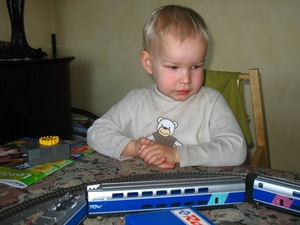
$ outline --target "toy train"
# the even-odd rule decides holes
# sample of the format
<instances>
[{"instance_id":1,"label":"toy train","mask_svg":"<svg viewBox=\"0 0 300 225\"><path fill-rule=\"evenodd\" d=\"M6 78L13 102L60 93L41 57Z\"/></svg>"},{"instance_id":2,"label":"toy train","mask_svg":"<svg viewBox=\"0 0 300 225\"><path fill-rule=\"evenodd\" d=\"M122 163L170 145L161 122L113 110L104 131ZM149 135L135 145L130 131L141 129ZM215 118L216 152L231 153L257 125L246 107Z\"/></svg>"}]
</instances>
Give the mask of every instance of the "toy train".
<instances>
[{"instance_id":1,"label":"toy train","mask_svg":"<svg viewBox=\"0 0 300 225\"><path fill-rule=\"evenodd\" d=\"M157 174L135 175L127 177L106 180L99 184L88 185L86 191L86 200L80 203L82 207L78 212L68 213L72 217L78 217L78 213L82 218L76 220L81 221L87 216L93 216L110 214L115 213L123 213L149 211L167 209L171 210L184 207L207 208L216 208L230 206L236 204L241 204L246 201L250 201L254 203L261 203L269 207L295 215L300 217L300 182L263 175L225 174L183 173L177 173L167 174ZM49 209L46 216L51 218L51 213L54 215L53 209L49 215ZM52 224L70 224L57 221ZM45 223L39 223L39 218L35 224L37 225Z\"/></svg>"},{"instance_id":2,"label":"toy train","mask_svg":"<svg viewBox=\"0 0 300 225\"><path fill-rule=\"evenodd\" d=\"M286 212L295 215L300 216L300 183L294 181L266 176L261 175L256 177L253 184L252 194L252 198L254 201L262 203L272 208Z\"/></svg>"},{"instance_id":3,"label":"toy train","mask_svg":"<svg viewBox=\"0 0 300 225\"><path fill-rule=\"evenodd\" d=\"M195 207L227 205L240 204L245 201L245 179L238 177L212 177L199 179L195 178L170 180L145 181L121 183L106 183L88 186L87 191L88 211L89 215L97 215L107 213L115 213L162 209L169 208L177 208L185 206L193 206Z\"/></svg>"}]
</instances>

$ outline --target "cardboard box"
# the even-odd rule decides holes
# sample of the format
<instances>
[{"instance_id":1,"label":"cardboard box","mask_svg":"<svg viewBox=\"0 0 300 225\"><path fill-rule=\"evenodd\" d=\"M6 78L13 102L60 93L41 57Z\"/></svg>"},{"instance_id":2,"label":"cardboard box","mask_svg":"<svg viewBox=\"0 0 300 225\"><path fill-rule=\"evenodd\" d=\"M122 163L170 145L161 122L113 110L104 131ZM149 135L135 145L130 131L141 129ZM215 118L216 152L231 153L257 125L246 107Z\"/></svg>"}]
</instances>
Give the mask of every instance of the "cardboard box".
<instances>
[{"instance_id":1,"label":"cardboard box","mask_svg":"<svg viewBox=\"0 0 300 225\"><path fill-rule=\"evenodd\" d=\"M211 225L215 224L195 209L191 207L189 208L183 208L167 210L154 211L148 212L144 212L126 215L126 225L170 225Z\"/></svg>"}]
</instances>

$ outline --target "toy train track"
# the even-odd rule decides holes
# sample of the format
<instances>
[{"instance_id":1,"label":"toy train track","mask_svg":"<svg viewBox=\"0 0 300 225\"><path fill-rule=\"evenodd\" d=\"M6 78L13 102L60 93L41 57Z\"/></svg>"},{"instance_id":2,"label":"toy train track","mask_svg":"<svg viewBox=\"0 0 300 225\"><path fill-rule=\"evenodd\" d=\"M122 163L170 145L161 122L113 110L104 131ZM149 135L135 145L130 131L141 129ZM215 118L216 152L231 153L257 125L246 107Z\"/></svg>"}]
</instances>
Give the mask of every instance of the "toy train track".
<instances>
[{"instance_id":1,"label":"toy train track","mask_svg":"<svg viewBox=\"0 0 300 225\"><path fill-rule=\"evenodd\" d=\"M45 194L39 197L26 201L15 206L7 209L1 212L0 217L0 224L13 224L23 220L27 217L35 214L39 212L45 211L53 206L54 201L61 198L67 194L70 193L78 194L82 194L85 195L85 191L87 184L83 184L81 185L80 185L68 188L63 188L47 194Z\"/></svg>"},{"instance_id":2,"label":"toy train track","mask_svg":"<svg viewBox=\"0 0 300 225\"><path fill-rule=\"evenodd\" d=\"M300 182L262 175L233 173L178 172L170 172L168 173L159 173L132 175L127 177L121 177L103 180L101 183L94 183L84 184L69 188L61 189L34 199L25 202L1 212L0 219L0 224L11 224L16 223L38 212L45 212L32 224L77 224L87 216L94 216L99 215L103 216L131 212L178 208L192 206L201 208L210 207L219 207L242 203L245 201L254 201L284 212L300 216ZM67 215L67 220L61 215Z\"/></svg>"},{"instance_id":3,"label":"toy train track","mask_svg":"<svg viewBox=\"0 0 300 225\"><path fill-rule=\"evenodd\" d=\"M197 178L221 177L228 176L243 177L245 178L247 174L243 173L236 173L216 172L171 172L167 173L161 173L141 174L137 174L129 176L113 178L102 181L102 183L117 183L128 182L141 181L162 180L182 179Z\"/></svg>"}]
</instances>

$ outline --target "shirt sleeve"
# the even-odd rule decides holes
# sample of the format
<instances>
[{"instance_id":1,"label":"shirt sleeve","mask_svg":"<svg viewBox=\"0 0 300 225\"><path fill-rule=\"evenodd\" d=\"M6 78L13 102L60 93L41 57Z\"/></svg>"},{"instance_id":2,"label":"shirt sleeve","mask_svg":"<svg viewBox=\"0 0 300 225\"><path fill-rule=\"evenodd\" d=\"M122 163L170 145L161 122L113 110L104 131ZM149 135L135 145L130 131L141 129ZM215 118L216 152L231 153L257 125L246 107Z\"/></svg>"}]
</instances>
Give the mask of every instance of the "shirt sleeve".
<instances>
[{"instance_id":1,"label":"shirt sleeve","mask_svg":"<svg viewBox=\"0 0 300 225\"><path fill-rule=\"evenodd\" d=\"M122 152L127 145L132 139L132 133L130 124L131 122L132 96L134 95L130 91L120 102L115 105L106 113L100 118L95 121L92 126L88 129L87 136L87 144L96 151L107 156L120 160L123 160L130 157L121 156Z\"/></svg>"},{"instance_id":2,"label":"shirt sleeve","mask_svg":"<svg viewBox=\"0 0 300 225\"><path fill-rule=\"evenodd\" d=\"M207 124L208 130L202 133L209 136L208 141L194 145L186 145L178 146L177 148L179 155L181 167L190 166L230 166L240 165L245 161L247 153L245 139L241 129L235 117L223 96L220 93L216 99L211 103L206 113Z\"/></svg>"}]
</instances>

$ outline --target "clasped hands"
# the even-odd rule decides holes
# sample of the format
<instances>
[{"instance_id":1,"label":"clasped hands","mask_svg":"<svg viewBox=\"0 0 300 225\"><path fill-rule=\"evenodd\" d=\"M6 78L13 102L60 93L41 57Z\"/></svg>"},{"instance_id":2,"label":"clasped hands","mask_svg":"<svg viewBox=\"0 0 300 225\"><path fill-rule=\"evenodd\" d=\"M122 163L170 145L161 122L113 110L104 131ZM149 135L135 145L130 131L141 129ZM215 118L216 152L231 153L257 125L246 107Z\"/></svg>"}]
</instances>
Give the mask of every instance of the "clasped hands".
<instances>
[{"instance_id":1,"label":"clasped hands","mask_svg":"<svg viewBox=\"0 0 300 225\"><path fill-rule=\"evenodd\" d=\"M171 169L175 167L176 163L179 163L177 147L172 147L152 141L144 137L143 137L135 141L135 149L138 151L139 157L143 159L147 164L156 166L156 167L164 169Z\"/></svg>"}]
</instances>

